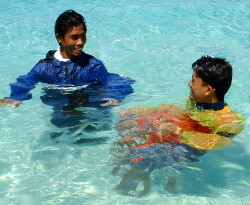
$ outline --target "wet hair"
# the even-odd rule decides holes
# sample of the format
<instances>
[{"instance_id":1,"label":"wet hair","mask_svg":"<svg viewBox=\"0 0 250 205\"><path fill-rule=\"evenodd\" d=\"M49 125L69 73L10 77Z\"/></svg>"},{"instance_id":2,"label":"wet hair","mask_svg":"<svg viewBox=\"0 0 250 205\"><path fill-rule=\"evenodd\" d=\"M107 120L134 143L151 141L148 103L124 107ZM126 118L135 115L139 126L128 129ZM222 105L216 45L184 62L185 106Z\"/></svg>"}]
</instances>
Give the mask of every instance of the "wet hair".
<instances>
[{"instance_id":1,"label":"wet hair","mask_svg":"<svg viewBox=\"0 0 250 205\"><path fill-rule=\"evenodd\" d=\"M214 88L215 90L216 96L219 101L225 100L224 99L224 97L231 85L232 79L232 68L230 64L225 59L221 58L213 58L209 56L203 56L191 65L196 74L203 80L203 82L208 84Z\"/></svg>"},{"instance_id":2,"label":"wet hair","mask_svg":"<svg viewBox=\"0 0 250 205\"><path fill-rule=\"evenodd\" d=\"M66 10L66 11L61 14L60 14L55 23L55 34L58 34L62 36L63 38L65 34L66 34L69 29L75 26L78 26L82 24L83 26L84 31L87 32L87 28L86 26L84 17L80 14L76 12L73 10Z\"/></svg>"}]
</instances>

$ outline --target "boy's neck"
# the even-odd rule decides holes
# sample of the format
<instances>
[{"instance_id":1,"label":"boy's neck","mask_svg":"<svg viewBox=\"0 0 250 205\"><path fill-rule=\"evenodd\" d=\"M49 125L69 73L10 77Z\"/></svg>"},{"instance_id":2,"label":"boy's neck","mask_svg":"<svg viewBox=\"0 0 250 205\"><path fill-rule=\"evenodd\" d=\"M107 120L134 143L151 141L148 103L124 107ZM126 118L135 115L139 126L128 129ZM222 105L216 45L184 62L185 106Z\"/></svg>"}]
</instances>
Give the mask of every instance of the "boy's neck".
<instances>
[{"instance_id":1,"label":"boy's neck","mask_svg":"<svg viewBox=\"0 0 250 205\"><path fill-rule=\"evenodd\" d=\"M69 60L71 59L64 58L61 53L61 49L59 46L56 52L55 51L54 57L60 61L64 61L64 62Z\"/></svg>"},{"instance_id":2,"label":"boy's neck","mask_svg":"<svg viewBox=\"0 0 250 205\"><path fill-rule=\"evenodd\" d=\"M221 110L223 109L225 105L224 100L220 101L217 100L216 102L212 103L197 103L196 101L196 106L204 110L214 110L216 111Z\"/></svg>"}]
</instances>

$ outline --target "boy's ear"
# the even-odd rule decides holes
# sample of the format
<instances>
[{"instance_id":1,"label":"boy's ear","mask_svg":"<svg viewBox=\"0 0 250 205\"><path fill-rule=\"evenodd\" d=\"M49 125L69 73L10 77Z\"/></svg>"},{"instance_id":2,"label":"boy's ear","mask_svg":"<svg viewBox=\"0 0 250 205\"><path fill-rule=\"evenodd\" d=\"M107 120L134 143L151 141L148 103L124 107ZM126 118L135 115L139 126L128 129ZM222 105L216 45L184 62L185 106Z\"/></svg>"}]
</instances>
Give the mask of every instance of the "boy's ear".
<instances>
[{"instance_id":1,"label":"boy's ear","mask_svg":"<svg viewBox=\"0 0 250 205\"><path fill-rule=\"evenodd\" d=\"M205 92L205 95L208 96L212 94L214 94L215 90L212 86L208 85L207 84L207 88Z\"/></svg>"},{"instance_id":2,"label":"boy's ear","mask_svg":"<svg viewBox=\"0 0 250 205\"><path fill-rule=\"evenodd\" d=\"M60 34L56 33L58 34L55 34L55 38L56 38L58 43L60 44L62 42L62 38Z\"/></svg>"}]
</instances>

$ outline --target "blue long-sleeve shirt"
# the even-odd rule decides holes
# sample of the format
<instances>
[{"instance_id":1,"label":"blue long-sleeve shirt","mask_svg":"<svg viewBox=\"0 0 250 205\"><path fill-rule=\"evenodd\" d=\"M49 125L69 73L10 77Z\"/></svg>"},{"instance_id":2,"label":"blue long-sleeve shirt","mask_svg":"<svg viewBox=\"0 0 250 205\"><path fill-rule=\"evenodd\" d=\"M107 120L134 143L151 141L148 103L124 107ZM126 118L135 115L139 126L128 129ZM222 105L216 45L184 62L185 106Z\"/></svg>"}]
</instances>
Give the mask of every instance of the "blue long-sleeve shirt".
<instances>
[{"instance_id":1,"label":"blue long-sleeve shirt","mask_svg":"<svg viewBox=\"0 0 250 205\"><path fill-rule=\"evenodd\" d=\"M55 51L49 51L47 54L45 59L39 61L31 70L28 74L18 77L16 82L10 84L11 90L10 98L21 101L28 100L32 98L30 91L34 88L36 84L40 82L58 86L63 88L72 86L74 87L87 85L87 88L83 89L92 100L100 100L103 98L110 98L115 99L120 101L127 95L133 92L131 85L134 81L128 78L112 73L108 73L105 67L101 61L90 55L83 52L81 55L65 62L57 60L54 56Z\"/></svg>"}]
</instances>

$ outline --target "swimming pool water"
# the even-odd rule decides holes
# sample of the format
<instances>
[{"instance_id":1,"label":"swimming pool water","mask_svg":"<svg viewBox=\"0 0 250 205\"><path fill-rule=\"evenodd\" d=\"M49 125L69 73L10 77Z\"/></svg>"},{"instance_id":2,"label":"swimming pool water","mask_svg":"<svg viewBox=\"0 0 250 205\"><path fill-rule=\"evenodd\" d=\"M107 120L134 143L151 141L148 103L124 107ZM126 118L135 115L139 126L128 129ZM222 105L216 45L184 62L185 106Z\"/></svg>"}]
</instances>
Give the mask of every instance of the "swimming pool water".
<instances>
[{"instance_id":1,"label":"swimming pool water","mask_svg":"<svg viewBox=\"0 0 250 205\"><path fill-rule=\"evenodd\" d=\"M213 0L205 1L161 0L157 1L143 0L136 1L92 0L79 1L53 0L40 0L36 1L26 0L0 1L0 54L1 58L0 89L1 98L9 95L9 83L14 81L19 75L27 73L38 60L43 59L48 50L58 48L53 33L54 21L60 13L68 9L73 9L85 16L88 30L85 52L92 54L103 61L109 71L121 74L135 79L134 92L125 99L119 107L126 108L140 104L152 106L163 103L182 103L190 91L187 85L192 73L191 64L203 55L208 55L227 58L231 63L234 69L233 83L225 99L233 110L237 110L245 119L245 129L233 141L229 147L212 151L202 157L200 162L192 164L191 167L173 168L178 175L175 194L165 193L162 189L165 170L156 171L152 176L151 192L147 195L139 198L117 193L114 188L122 178L112 175L112 158L110 150L116 137L116 131L112 129L97 133L96 137L103 137L108 140L99 143L73 144L76 136L65 133L56 140L50 139L50 133L62 131L50 123L52 109L42 103L40 99L43 85L39 84L32 92L33 98L14 110L9 107L0 110L1 115L0 126L0 204L153 204L249 204L250 176L250 142L250 124L249 58L250 54L249 13L250 7L247 1L224 0L218 1ZM106 120L110 123L114 123L117 112L115 108L111 111L112 117Z\"/></svg>"}]
</instances>

